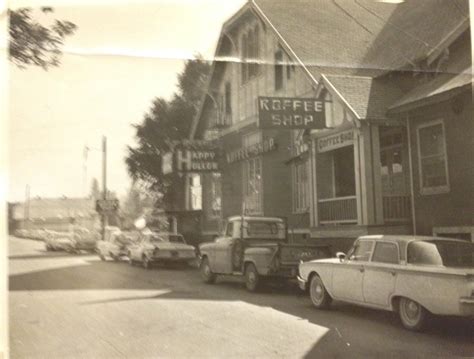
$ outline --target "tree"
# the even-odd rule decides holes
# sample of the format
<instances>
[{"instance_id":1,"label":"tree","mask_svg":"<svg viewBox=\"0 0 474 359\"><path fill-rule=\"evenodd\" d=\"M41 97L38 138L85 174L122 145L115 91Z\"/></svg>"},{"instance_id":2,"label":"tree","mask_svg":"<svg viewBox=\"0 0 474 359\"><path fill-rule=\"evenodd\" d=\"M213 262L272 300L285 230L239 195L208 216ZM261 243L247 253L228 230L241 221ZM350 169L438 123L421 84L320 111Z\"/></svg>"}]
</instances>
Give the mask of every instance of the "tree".
<instances>
[{"instance_id":1,"label":"tree","mask_svg":"<svg viewBox=\"0 0 474 359\"><path fill-rule=\"evenodd\" d=\"M10 19L9 34L10 38L9 47L9 60L19 67L23 68L29 65L39 66L46 69L52 66L58 66L61 53L61 48L66 37L72 35L78 27L71 22L63 20L54 20L53 24L48 27L41 24L32 18L32 10L29 8L18 8L20 9L8 11ZM41 10L45 15L54 11L51 7L42 7Z\"/></svg>"},{"instance_id":2,"label":"tree","mask_svg":"<svg viewBox=\"0 0 474 359\"><path fill-rule=\"evenodd\" d=\"M186 61L183 72L178 75L178 90L170 101L160 98L155 98L149 111L145 114L142 124L134 125L138 145L134 147L129 146L127 156L125 160L129 174L135 180L140 180L148 184L149 188L163 196L158 199L167 209L178 202L178 196L182 195L179 190L172 190L173 184L182 183L182 179L174 175L163 176L161 172L161 155L171 149L171 142L188 138L193 118L196 114L202 98L210 69L210 65L200 57L195 58L197 59Z\"/></svg>"}]
</instances>

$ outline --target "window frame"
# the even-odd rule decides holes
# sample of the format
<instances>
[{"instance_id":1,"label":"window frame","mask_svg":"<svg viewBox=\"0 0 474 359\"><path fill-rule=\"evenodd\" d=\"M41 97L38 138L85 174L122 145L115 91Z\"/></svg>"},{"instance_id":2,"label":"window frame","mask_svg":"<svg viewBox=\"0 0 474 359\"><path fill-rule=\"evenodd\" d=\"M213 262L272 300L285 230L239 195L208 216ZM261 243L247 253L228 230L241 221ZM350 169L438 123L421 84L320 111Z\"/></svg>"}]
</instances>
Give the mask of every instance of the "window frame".
<instances>
[{"instance_id":1,"label":"window frame","mask_svg":"<svg viewBox=\"0 0 474 359\"><path fill-rule=\"evenodd\" d=\"M274 91L277 92L283 90L284 86L285 71L284 58L284 51L280 48L278 48L274 53L274 69L273 73L274 77ZM277 71L279 72L280 78L278 84L280 86L277 86Z\"/></svg>"},{"instance_id":2,"label":"window frame","mask_svg":"<svg viewBox=\"0 0 474 359\"><path fill-rule=\"evenodd\" d=\"M366 263L371 262L372 257L374 252L375 244L376 241L371 239L361 239L356 241L349 251L347 255L347 258L350 262L355 263L359 263L361 262ZM367 242L372 244L372 246L370 254L367 260L361 261L363 260L355 260L350 258L354 255L355 249L363 242Z\"/></svg>"},{"instance_id":3,"label":"window frame","mask_svg":"<svg viewBox=\"0 0 474 359\"><path fill-rule=\"evenodd\" d=\"M370 262L377 264L395 265L399 265L401 262L400 253L400 249L398 243L393 241L376 241L372 251L372 256L371 254ZM377 261L375 261L374 258L376 252L377 246L380 244L387 244L394 245L396 249L397 257L397 261L396 263Z\"/></svg>"},{"instance_id":4,"label":"window frame","mask_svg":"<svg viewBox=\"0 0 474 359\"><path fill-rule=\"evenodd\" d=\"M419 124L416 128L417 151L418 161L419 188L419 190L421 195L427 195L447 193L450 191L450 186L448 165L448 161L446 141L446 134L445 127L443 118ZM423 168L422 163L424 158L422 158L421 151L420 130L430 127L438 126L436 125L441 125L442 130L443 142L443 147L444 167L446 182L446 184L438 186L428 187L423 186Z\"/></svg>"},{"instance_id":5,"label":"window frame","mask_svg":"<svg viewBox=\"0 0 474 359\"><path fill-rule=\"evenodd\" d=\"M292 195L293 199L292 204L293 213L297 214L308 213L309 211L310 202L309 198L310 194L309 179L310 174L309 167L309 159L299 161L295 161L292 165ZM303 183L304 187L301 184L301 178L299 170L302 171L303 167L306 172L306 183ZM301 199L305 198L305 200Z\"/></svg>"}]
</instances>

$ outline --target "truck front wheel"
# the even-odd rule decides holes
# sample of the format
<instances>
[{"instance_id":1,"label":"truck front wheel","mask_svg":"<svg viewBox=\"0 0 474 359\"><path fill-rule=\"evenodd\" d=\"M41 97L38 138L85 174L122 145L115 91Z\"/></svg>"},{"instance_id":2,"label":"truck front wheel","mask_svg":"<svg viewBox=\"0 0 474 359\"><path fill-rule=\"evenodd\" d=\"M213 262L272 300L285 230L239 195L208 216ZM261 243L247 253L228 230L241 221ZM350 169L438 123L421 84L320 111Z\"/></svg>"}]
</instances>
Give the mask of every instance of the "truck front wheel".
<instances>
[{"instance_id":1,"label":"truck front wheel","mask_svg":"<svg viewBox=\"0 0 474 359\"><path fill-rule=\"evenodd\" d=\"M259 275L255 266L253 263L249 263L245 268L245 282L247 290L253 292L257 291L259 284L260 280Z\"/></svg>"},{"instance_id":2,"label":"truck front wheel","mask_svg":"<svg viewBox=\"0 0 474 359\"><path fill-rule=\"evenodd\" d=\"M200 265L200 270L201 276L204 282L208 284L212 284L215 283L216 279L216 274L212 272L210 267L209 262L207 257L204 257Z\"/></svg>"}]
</instances>

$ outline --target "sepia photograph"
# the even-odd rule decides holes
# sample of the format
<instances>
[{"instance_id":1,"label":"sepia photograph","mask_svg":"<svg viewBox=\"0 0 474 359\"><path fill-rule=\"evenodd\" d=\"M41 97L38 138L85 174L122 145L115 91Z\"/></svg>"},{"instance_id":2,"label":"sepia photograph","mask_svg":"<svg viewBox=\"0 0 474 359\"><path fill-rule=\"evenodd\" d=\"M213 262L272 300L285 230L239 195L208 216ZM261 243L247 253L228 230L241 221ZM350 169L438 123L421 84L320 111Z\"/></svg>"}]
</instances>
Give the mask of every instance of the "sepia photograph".
<instances>
[{"instance_id":1,"label":"sepia photograph","mask_svg":"<svg viewBox=\"0 0 474 359\"><path fill-rule=\"evenodd\" d=\"M474 156L472 0L12 0L2 4L0 40L2 45L3 113L1 121L0 194L2 198L0 263L2 303L0 330L0 358L404 358L474 358Z\"/></svg>"}]
</instances>

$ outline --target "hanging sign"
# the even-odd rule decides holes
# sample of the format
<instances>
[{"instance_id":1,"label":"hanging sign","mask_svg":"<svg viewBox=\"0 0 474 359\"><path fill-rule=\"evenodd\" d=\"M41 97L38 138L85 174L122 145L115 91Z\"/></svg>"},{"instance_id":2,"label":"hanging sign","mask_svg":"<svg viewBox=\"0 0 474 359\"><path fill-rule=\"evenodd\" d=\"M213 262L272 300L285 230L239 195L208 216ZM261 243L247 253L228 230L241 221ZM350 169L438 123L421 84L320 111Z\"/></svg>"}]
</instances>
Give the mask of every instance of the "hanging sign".
<instances>
[{"instance_id":1,"label":"hanging sign","mask_svg":"<svg viewBox=\"0 0 474 359\"><path fill-rule=\"evenodd\" d=\"M188 141L184 141L175 145L172 152L167 152L162 155L162 173L165 175L175 172L181 173L186 172L219 172L219 165L218 150L214 148L209 148L209 143L207 147L203 147L201 143Z\"/></svg>"},{"instance_id":2,"label":"hanging sign","mask_svg":"<svg viewBox=\"0 0 474 359\"><path fill-rule=\"evenodd\" d=\"M323 100L312 98L294 98L272 97L258 97L258 127L264 129L321 129L326 128L325 121L325 104Z\"/></svg>"}]
</instances>

